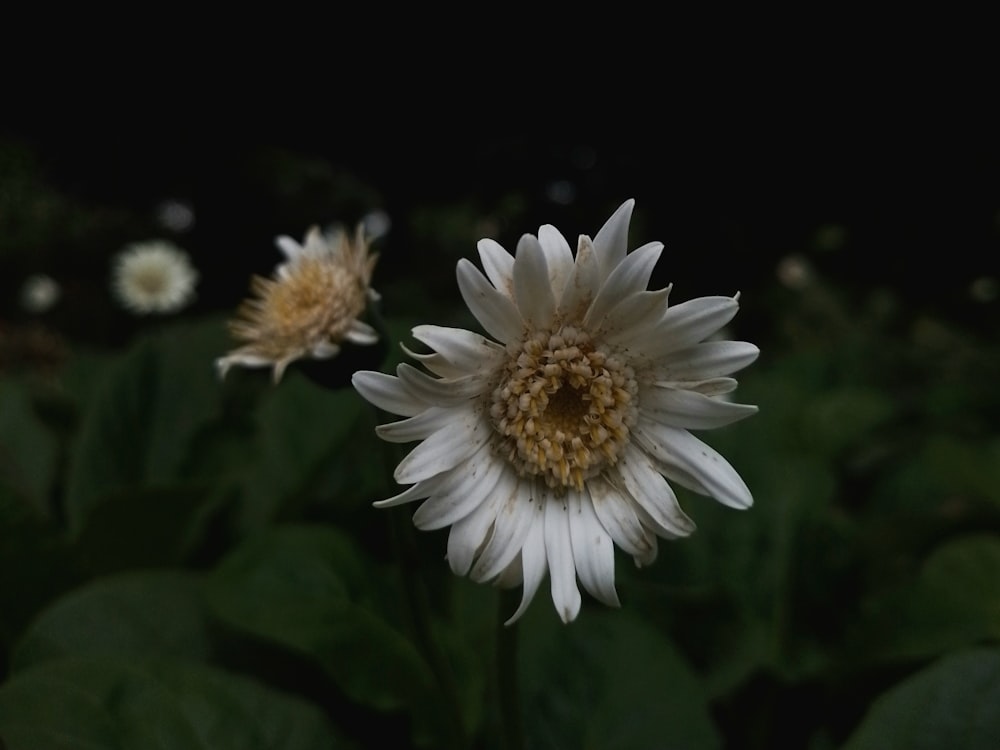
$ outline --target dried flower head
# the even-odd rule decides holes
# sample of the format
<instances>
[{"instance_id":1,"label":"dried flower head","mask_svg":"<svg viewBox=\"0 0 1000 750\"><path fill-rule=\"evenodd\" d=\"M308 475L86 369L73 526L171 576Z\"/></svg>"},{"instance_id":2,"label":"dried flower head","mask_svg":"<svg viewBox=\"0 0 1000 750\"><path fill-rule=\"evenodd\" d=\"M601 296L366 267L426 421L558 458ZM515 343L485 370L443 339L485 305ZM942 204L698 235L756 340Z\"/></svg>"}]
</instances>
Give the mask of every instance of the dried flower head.
<instances>
[{"instance_id":1,"label":"dried flower head","mask_svg":"<svg viewBox=\"0 0 1000 750\"><path fill-rule=\"evenodd\" d=\"M307 233L303 245L287 236L276 237L276 244L286 257L270 278L255 276L250 284L254 295L241 305L237 317L230 325L232 335L245 343L216 362L222 377L233 365L273 368L273 380L278 383L289 363L302 358L327 359L339 353L343 340L358 344L375 344L378 339L376 330L359 319L370 300L378 299L378 294L369 286L378 255L369 251L369 242L360 226L352 239L342 230L326 236L315 225Z\"/></svg>"}]
</instances>

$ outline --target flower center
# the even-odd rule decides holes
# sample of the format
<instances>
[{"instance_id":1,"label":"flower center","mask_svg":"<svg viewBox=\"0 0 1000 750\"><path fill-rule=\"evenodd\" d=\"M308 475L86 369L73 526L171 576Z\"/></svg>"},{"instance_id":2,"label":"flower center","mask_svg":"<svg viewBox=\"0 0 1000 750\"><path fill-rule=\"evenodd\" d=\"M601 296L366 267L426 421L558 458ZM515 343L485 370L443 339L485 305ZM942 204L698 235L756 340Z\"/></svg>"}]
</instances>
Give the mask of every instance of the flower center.
<instances>
[{"instance_id":1,"label":"flower center","mask_svg":"<svg viewBox=\"0 0 1000 750\"><path fill-rule=\"evenodd\" d=\"M162 294L165 290L167 286L167 273L162 268L151 268L143 270L135 276L135 284L146 294L150 296L154 296Z\"/></svg>"},{"instance_id":2,"label":"flower center","mask_svg":"<svg viewBox=\"0 0 1000 750\"><path fill-rule=\"evenodd\" d=\"M353 275L346 269L325 258L305 258L290 268L285 278L279 281L267 279L258 283L258 291L262 298L260 318L279 336L323 336L335 338L343 334L352 319L364 309L364 298Z\"/></svg>"},{"instance_id":3,"label":"flower center","mask_svg":"<svg viewBox=\"0 0 1000 750\"><path fill-rule=\"evenodd\" d=\"M510 356L491 397L490 414L497 433L496 447L521 476L539 476L552 488L583 488L584 481L617 461L637 416L636 397L638 389L632 368L604 348L593 344L588 334L570 326L562 326L550 331L539 331L529 335L519 348L508 348Z\"/></svg>"}]
</instances>

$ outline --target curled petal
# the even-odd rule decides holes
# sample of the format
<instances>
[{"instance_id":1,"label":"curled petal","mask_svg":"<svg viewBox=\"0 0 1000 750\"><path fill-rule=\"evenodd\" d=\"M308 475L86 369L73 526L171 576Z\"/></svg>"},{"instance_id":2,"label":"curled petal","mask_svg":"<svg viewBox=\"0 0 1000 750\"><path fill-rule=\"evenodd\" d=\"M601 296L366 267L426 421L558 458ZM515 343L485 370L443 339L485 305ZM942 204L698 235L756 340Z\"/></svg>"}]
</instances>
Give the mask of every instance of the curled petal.
<instances>
[{"instance_id":1,"label":"curled petal","mask_svg":"<svg viewBox=\"0 0 1000 750\"><path fill-rule=\"evenodd\" d=\"M688 390L666 387L651 386L641 390L640 399L644 416L665 424L687 429L711 429L721 427L735 422L757 413L759 407L725 401Z\"/></svg>"},{"instance_id":2,"label":"curled petal","mask_svg":"<svg viewBox=\"0 0 1000 750\"><path fill-rule=\"evenodd\" d=\"M352 384L364 398L378 408L390 413L405 416L415 416L428 408L429 402L419 397L411 390L397 377L379 372L371 371L357 371L352 377Z\"/></svg>"},{"instance_id":3,"label":"curled petal","mask_svg":"<svg viewBox=\"0 0 1000 750\"><path fill-rule=\"evenodd\" d=\"M683 429L668 426L641 417L634 433L653 462L661 472L673 478L672 471L677 468L679 476L692 480L697 484L691 489L714 498L725 505L738 509L748 509L753 503L752 496L745 483L733 467L715 450Z\"/></svg>"}]
</instances>

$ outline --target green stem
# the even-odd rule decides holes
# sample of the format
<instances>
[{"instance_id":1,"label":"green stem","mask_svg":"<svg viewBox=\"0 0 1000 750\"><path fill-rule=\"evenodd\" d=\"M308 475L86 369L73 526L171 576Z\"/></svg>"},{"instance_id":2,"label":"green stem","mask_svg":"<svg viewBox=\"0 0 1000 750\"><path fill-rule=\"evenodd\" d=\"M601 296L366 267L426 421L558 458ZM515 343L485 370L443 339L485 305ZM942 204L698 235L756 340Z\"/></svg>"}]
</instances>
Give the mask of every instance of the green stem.
<instances>
[{"instance_id":1,"label":"green stem","mask_svg":"<svg viewBox=\"0 0 1000 750\"><path fill-rule=\"evenodd\" d=\"M415 638L430 667L442 693L446 709L450 746L458 750L464 750L468 745L462 721L462 714L456 682L449 663L433 635L428 597L422 582L417 575L420 563L412 525L404 508L394 507L388 509L391 525L391 536L403 580L403 588L411 615Z\"/></svg>"},{"instance_id":2,"label":"green stem","mask_svg":"<svg viewBox=\"0 0 1000 750\"><path fill-rule=\"evenodd\" d=\"M520 593L518 589L502 589L498 601L498 610L496 636L496 669L498 693L501 715L501 724L502 746L504 750L522 750L524 746L518 675L518 624L504 625L505 619L516 610L520 602Z\"/></svg>"}]
</instances>

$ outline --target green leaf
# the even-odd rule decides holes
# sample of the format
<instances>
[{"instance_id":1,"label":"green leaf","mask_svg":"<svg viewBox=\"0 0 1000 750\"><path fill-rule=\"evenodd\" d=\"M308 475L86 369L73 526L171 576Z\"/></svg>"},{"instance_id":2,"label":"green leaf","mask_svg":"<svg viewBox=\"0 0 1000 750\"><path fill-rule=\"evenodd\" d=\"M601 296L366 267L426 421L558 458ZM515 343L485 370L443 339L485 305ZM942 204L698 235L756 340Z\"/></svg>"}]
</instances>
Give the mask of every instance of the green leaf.
<instances>
[{"instance_id":1,"label":"green leaf","mask_svg":"<svg viewBox=\"0 0 1000 750\"><path fill-rule=\"evenodd\" d=\"M219 750L255 748L281 750L323 750L353 747L337 734L316 707L242 677L201 665L138 658L126 660L106 658L63 659L45 663L18 674L0 688L0 732L7 750Z\"/></svg>"},{"instance_id":2,"label":"green leaf","mask_svg":"<svg viewBox=\"0 0 1000 750\"><path fill-rule=\"evenodd\" d=\"M74 541L74 549L91 576L98 576L132 568L174 566L183 563L201 540L206 525L224 498L215 493L215 488L206 484L137 487L107 494L86 518Z\"/></svg>"},{"instance_id":3,"label":"green leaf","mask_svg":"<svg viewBox=\"0 0 1000 750\"><path fill-rule=\"evenodd\" d=\"M385 617L371 597L376 571L349 539L332 528L293 526L272 530L248 541L226 558L210 578L209 599L218 617L232 629L262 638L314 659L352 701L383 711L409 710L417 738L440 737L447 731L436 683L428 666L411 642Z\"/></svg>"},{"instance_id":4,"label":"green leaf","mask_svg":"<svg viewBox=\"0 0 1000 750\"><path fill-rule=\"evenodd\" d=\"M525 732L535 747L568 748L584 750L645 750L649 748L675 748L708 749L721 747L721 738L709 715L704 688L666 636L627 612L586 608L572 625L561 625L550 608L534 605L519 626L522 645L520 663Z\"/></svg>"},{"instance_id":5,"label":"green leaf","mask_svg":"<svg viewBox=\"0 0 1000 750\"><path fill-rule=\"evenodd\" d=\"M371 427L359 437L357 425L364 403L353 389L328 390L315 385L305 378L293 373L270 391L260 405L257 415L257 437L254 462L249 467L244 486L245 501L241 524L247 529L256 529L278 517L280 513L294 517L292 506L307 499L302 497L321 473L334 474L332 491L336 492L338 484L356 491L358 463L346 460L345 445L375 441Z\"/></svg>"},{"instance_id":6,"label":"green leaf","mask_svg":"<svg viewBox=\"0 0 1000 750\"><path fill-rule=\"evenodd\" d=\"M164 329L160 334L141 340L124 356L109 368L86 412L72 461L68 485L66 510L72 531L79 531L89 513L110 493L133 487L167 482L184 477L192 442L196 434L220 414L220 386L212 362L228 343L222 321L212 319L194 324L183 324Z\"/></svg>"},{"instance_id":7,"label":"green leaf","mask_svg":"<svg viewBox=\"0 0 1000 750\"><path fill-rule=\"evenodd\" d=\"M873 704L861 724L844 746L842 750L939 750L943 748L960 748L964 750L997 750L1000 742L1000 649L977 649L950 654L894 687Z\"/></svg>"},{"instance_id":8,"label":"green leaf","mask_svg":"<svg viewBox=\"0 0 1000 750\"><path fill-rule=\"evenodd\" d=\"M13 657L13 668L21 670L39 663L77 655L109 655L140 658L158 656L196 660L205 659L211 650L199 580L194 574L170 571L130 573L95 581L56 600L39 615L20 641Z\"/></svg>"},{"instance_id":9,"label":"green leaf","mask_svg":"<svg viewBox=\"0 0 1000 750\"><path fill-rule=\"evenodd\" d=\"M991 639L1000 639L1000 539L992 535L972 535L953 540L943 545L928 558L916 580L870 599L864 607L864 619L858 624L856 648L879 658L902 659L934 656L958 647L972 646Z\"/></svg>"},{"instance_id":10,"label":"green leaf","mask_svg":"<svg viewBox=\"0 0 1000 750\"><path fill-rule=\"evenodd\" d=\"M4 592L0 614L0 648L16 637L34 614L49 601L54 594L79 583L80 574L67 544L53 522L44 522L23 497L0 485L0 592Z\"/></svg>"}]
</instances>

